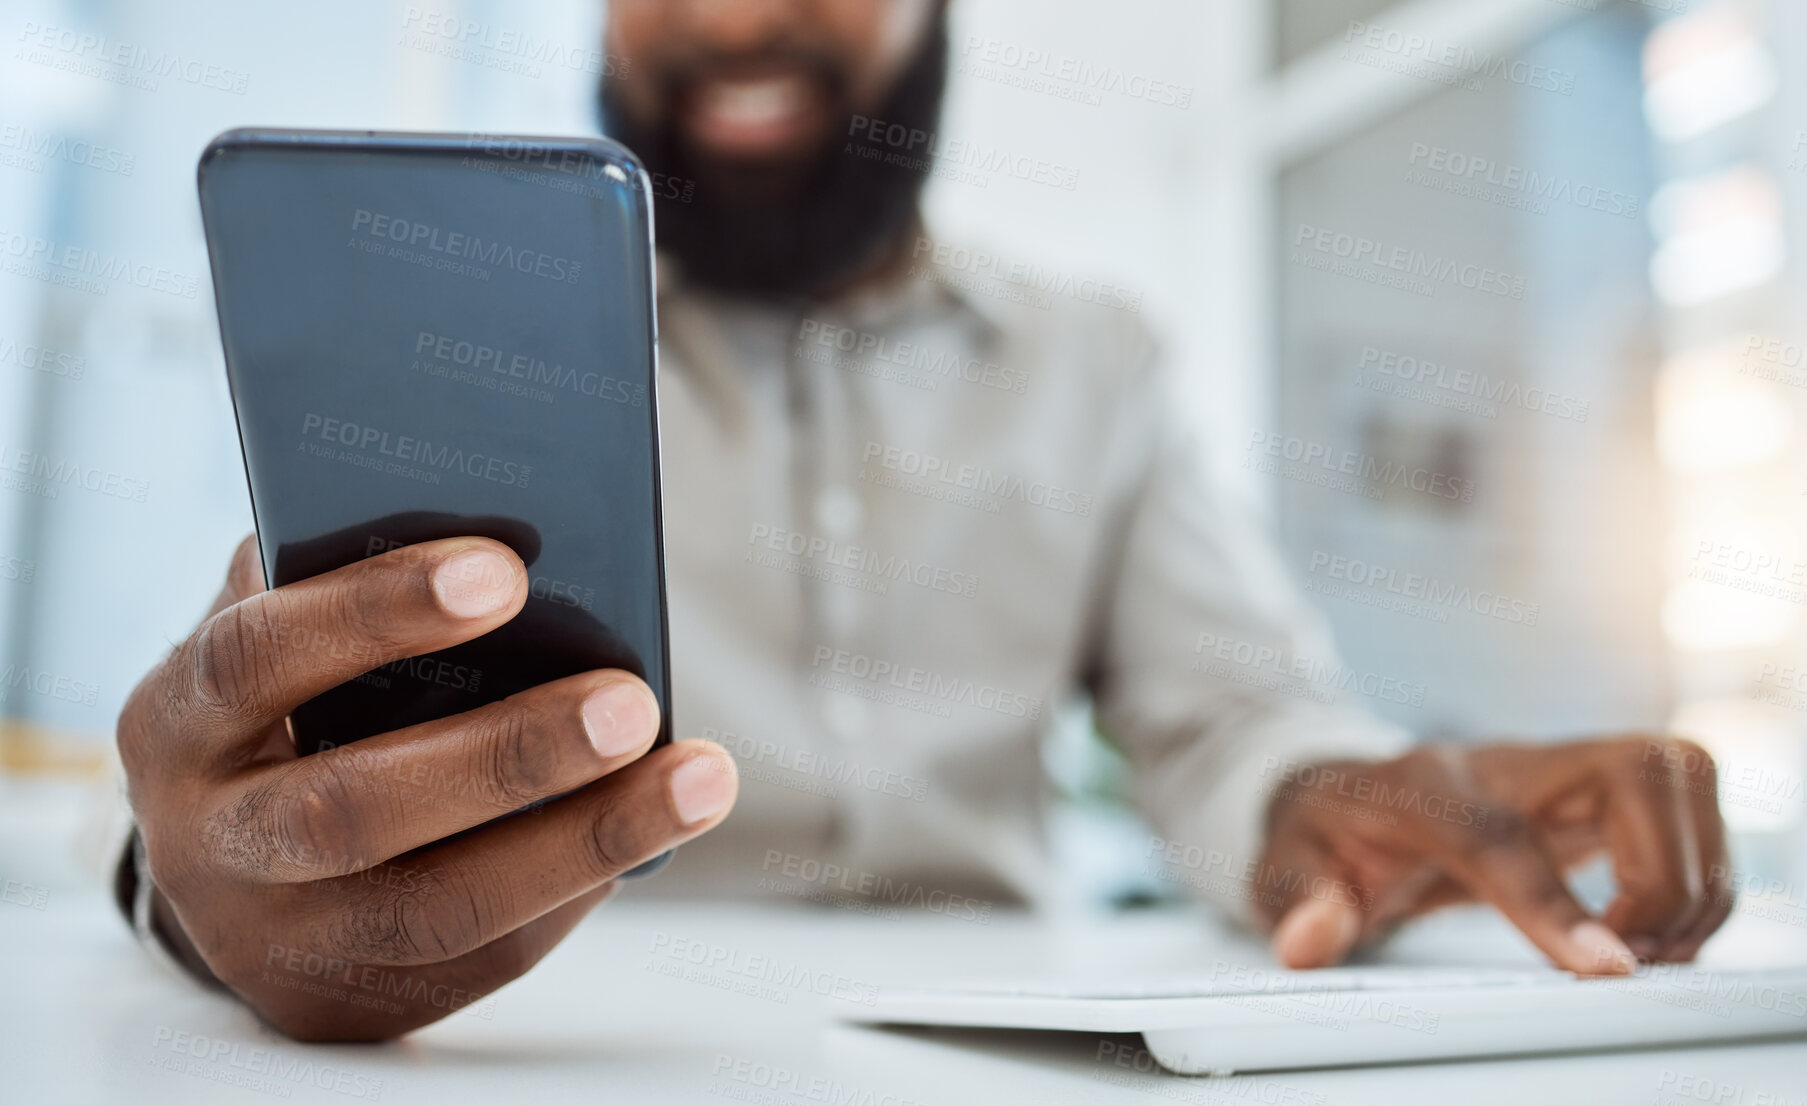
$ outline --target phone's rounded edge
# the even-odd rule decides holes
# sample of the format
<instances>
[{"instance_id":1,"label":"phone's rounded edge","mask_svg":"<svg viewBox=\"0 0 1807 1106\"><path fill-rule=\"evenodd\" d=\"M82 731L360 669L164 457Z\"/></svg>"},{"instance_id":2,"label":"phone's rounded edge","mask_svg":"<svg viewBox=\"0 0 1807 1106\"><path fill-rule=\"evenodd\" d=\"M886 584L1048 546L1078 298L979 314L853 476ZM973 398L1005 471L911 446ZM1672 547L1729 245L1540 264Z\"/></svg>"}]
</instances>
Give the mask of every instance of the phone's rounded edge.
<instances>
[{"instance_id":1,"label":"phone's rounded edge","mask_svg":"<svg viewBox=\"0 0 1807 1106\"><path fill-rule=\"evenodd\" d=\"M661 722L665 744L676 740L672 721L672 679L664 504L664 477L663 436L660 417L660 382L661 374L658 311L658 280L654 191L649 173L630 149L605 137L598 142L614 151L631 171L646 228L646 250L647 322L650 344L648 401L652 450L652 469L656 492L654 503L654 538L656 549L658 599L660 622L662 689L665 707Z\"/></svg>"},{"instance_id":2,"label":"phone's rounded edge","mask_svg":"<svg viewBox=\"0 0 1807 1106\"><path fill-rule=\"evenodd\" d=\"M375 149L454 148L474 149L497 141L585 153L638 172L643 166L637 155L616 140L604 136L538 135L480 131L395 131L343 128L306 128L248 125L226 129L212 140L201 155L203 163L218 150L249 145L302 147L353 145Z\"/></svg>"},{"instance_id":3,"label":"phone's rounded edge","mask_svg":"<svg viewBox=\"0 0 1807 1106\"><path fill-rule=\"evenodd\" d=\"M204 169L211 160L226 150L247 144L262 132L259 128L247 127L234 127L221 132L211 139L200 155L199 166Z\"/></svg>"},{"instance_id":4,"label":"phone's rounded edge","mask_svg":"<svg viewBox=\"0 0 1807 1106\"><path fill-rule=\"evenodd\" d=\"M670 744L676 739L671 717L673 708L668 597L665 557L665 523L663 505L663 437L660 424L659 384L660 378L657 253L654 191L650 174L639 157L628 147L604 135L581 140L592 156L621 166L631 177L646 224L647 238L646 264L648 289L647 306L650 339L649 394L654 479L656 484L654 537L657 546L658 600L661 625L661 668L665 709L661 713L661 744ZM672 861L676 850L670 850L622 875L622 879L643 879L661 872Z\"/></svg>"},{"instance_id":5,"label":"phone's rounded edge","mask_svg":"<svg viewBox=\"0 0 1807 1106\"><path fill-rule=\"evenodd\" d=\"M196 196L209 256L209 276L213 287L216 318L221 336L221 346L229 395L234 411L234 426L246 479L246 486L252 509L254 533L258 546L258 557L266 588L272 586L272 563L264 543L258 519L256 488L251 473L251 457L244 439L244 429L237 412L236 382L231 368L232 358L226 342L223 309L219 299L219 269L208 212L207 173L221 155L257 142L263 130L252 127L234 127L221 132L208 142L197 160L196 171Z\"/></svg>"},{"instance_id":6,"label":"phone's rounded edge","mask_svg":"<svg viewBox=\"0 0 1807 1106\"><path fill-rule=\"evenodd\" d=\"M203 149L197 161L197 187L201 185L209 168L223 154L254 146L270 144L273 139L279 140L292 133L278 128L242 126L227 129L216 135Z\"/></svg>"},{"instance_id":7,"label":"phone's rounded edge","mask_svg":"<svg viewBox=\"0 0 1807 1106\"><path fill-rule=\"evenodd\" d=\"M675 850L668 850L660 855L622 874L618 879L640 879L654 875L666 867L675 855Z\"/></svg>"}]
</instances>

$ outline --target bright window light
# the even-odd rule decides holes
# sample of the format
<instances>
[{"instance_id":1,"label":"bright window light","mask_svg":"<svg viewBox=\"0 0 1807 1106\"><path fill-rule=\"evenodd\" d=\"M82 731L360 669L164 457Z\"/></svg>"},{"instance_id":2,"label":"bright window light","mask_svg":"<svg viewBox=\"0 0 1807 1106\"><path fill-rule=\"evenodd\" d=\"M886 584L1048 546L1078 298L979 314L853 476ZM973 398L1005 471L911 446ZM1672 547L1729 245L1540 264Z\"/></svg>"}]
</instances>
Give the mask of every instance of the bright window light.
<instances>
[{"instance_id":1,"label":"bright window light","mask_svg":"<svg viewBox=\"0 0 1807 1106\"><path fill-rule=\"evenodd\" d=\"M1663 186L1652 199L1649 219L1660 241L1649 266L1652 285L1658 296L1670 306L1692 306L1767 283L1781 272L1786 254L1780 197L1773 177L1753 166L1743 166Z\"/></svg>"},{"instance_id":2,"label":"bright window light","mask_svg":"<svg viewBox=\"0 0 1807 1106\"><path fill-rule=\"evenodd\" d=\"M1749 466L1780 458L1791 445L1794 433L1794 415L1772 386L1735 375L1732 367L1707 359L1692 359L1665 367L1657 387L1657 442L1659 454L1670 471L1693 476Z\"/></svg>"},{"instance_id":3,"label":"bright window light","mask_svg":"<svg viewBox=\"0 0 1807 1106\"><path fill-rule=\"evenodd\" d=\"M1668 142L1685 142L1745 115L1773 99L1779 85L1774 59L1741 16L1725 6L1670 20L1653 30L1645 47L1645 114L1654 133Z\"/></svg>"},{"instance_id":4,"label":"bright window light","mask_svg":"<svg viewBox=\"0 0 1807 1106\"><path fill-rule=\"evenodd\" d=\"M1757 219L1732 219L1710 230L1675 237L1656 249L1649 268L1653 289L1664 302L1677 307L1693 306L1769 282L1781 271L1785 254L1781 229L1773 222Z\"/></svg>"},{"instance_id":5,"label":"bright window light","mask_svg":"<svg viewBox=\"0 0 1807 1106\"><path fill-rule=\"evenodd\" d=\"M1790 638L1801 611L1778 599L1752 594L1715 582L1690 579L1673 585L1662 604L1661 620L1665 636L1674 647L1687 652L1709 652L1759 648L1781 644Z\"/></svg>"}]
</instances>

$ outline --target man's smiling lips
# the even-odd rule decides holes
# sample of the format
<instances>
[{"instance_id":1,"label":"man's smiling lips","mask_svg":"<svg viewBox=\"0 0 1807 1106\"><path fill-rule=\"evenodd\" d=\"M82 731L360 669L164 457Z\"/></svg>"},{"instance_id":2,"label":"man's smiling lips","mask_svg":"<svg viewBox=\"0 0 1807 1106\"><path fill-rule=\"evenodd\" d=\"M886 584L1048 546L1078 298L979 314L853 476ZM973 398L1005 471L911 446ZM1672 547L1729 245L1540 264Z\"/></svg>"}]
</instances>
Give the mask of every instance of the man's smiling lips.
<instances>
[{"instance_id":1,"label":"man's smiling lips","mask_svg":"<svg viewBox=\"0 0 1807 1106\"><path fill-rule=\"evenodd\" d=\"M826 96L820 82L794 69L756 74L706 76L692 83L679 108L679 120L691 141L714 155L743 158L778 157L810 148L819 134L826 111Z\"/></svg>"}]
</instances>

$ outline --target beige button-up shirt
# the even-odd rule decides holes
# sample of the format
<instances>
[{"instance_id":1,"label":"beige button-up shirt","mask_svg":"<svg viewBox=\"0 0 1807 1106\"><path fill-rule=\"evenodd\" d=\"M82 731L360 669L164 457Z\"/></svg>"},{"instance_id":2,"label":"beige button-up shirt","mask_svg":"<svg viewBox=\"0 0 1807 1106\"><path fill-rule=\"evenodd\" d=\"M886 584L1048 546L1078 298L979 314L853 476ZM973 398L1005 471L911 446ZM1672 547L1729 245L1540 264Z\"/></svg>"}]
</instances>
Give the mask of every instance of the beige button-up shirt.
<instances>
[{"instance_id":1,"label":"beige button-up shirt","mask_svg":"<svg viewBox=\"0 0 1807 1106\"><path fill-rule=\"evenodd\" d=\"M735 754L743 777L738 808L721 828L685 848L646 892L780 893L921 904L936 893L1002 902L1046 900L1050 886L1043 817L1051 793L1039 752L1053 708L1077 689L1091 692L1100 731L1132 764L1138 804L1191 870L1185 881L1221 893L1259 857L1262 814L1289 761L1397 754L1410 738L1351 706L1323 622L1298 597L1258 527L1210 486L1178 423L1153 341L1133 309L1087 288L1038 291L999 275L918 264L883 285L803 313L749 307L697 293L662 261L660 407L676 732L718 740Z\"/></svg>"}]
</instances>

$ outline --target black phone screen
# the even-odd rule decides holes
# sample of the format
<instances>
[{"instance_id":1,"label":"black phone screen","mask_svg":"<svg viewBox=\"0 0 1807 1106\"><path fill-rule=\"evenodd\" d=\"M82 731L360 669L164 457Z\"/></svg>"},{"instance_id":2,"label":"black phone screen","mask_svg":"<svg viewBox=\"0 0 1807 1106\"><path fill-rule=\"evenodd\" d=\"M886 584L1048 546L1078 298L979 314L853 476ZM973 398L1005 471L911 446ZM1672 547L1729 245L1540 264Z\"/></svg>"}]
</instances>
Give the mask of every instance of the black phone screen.
<instances>
[{"instance_id":1,"label":"black phone screen","mask_svg":"<svg viewBox=\"0 0 1807 1106\"><path fill-rule=\"evenodd\" d=\"M549 680L597 668L628 669L649 683L664 710L659 743L668 743L671 723L660 513L649 197L639 166L625 150L606 141L240 131L218 138L201 161L200 189L224 347L267 583L279 586L418 542L461 535L494 537L520 554L532 582L526 608L504 627L455 648L382 665L302 706L291 719L301 754L477 707Z\"/></svg>"}]
</instances>

